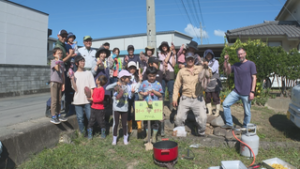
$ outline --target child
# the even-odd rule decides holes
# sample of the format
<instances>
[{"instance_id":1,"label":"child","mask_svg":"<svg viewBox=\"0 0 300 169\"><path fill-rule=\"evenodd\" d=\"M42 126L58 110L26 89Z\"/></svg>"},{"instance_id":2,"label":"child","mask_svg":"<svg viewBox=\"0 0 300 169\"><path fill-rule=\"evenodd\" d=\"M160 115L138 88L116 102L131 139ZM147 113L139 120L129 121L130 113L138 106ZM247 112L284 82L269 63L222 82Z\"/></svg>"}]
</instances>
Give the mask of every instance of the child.
<instances>
[{"instance_id":1,"label":"child","mask_svg":"<svg viewBox=\"0 0 300 169\"><path fill-rule=\"evenodd\" d=\"M119 78L118 82L111 84L106 87L106 90L109 90L114 91L113 100L113 138L112 145L116 145L117 137L117 133L119 122L119 117L121 114L122 125L124 136L124 144L127 145L128 143L128 136L126 124L128 116L128 83L130 83L130 80L132 75L126 70L121 70L119 73L118 78Z\"/></svg>"},{"instance_id":2,"label":"child","mask_svg":"<svg viewBox=\"0 0 300 169\"><path fill-rule=\"evenodd\" d=\"M84 135L85 133L84 120L84 110L88 121L90 118L90 112L91 110L90 103L85 93L84 89L85 87L89 87L91 92L91 95L93 95L93 90L91 89L95 88L95 83L94 78L91 72L84 69L85 65L85 59L80 55L78 55L75 59L75 63L78 68L77 70L71 78L72 87L75 91L73 102L72 104L76 106L75 107L78 123L79 126L80 134Z\"/></svg>"},{"instance_id":3,"label":"child","mask_svg":"<svg viewBox=\"0 0 300 169\"><path fill-rule=\"evenodd\" d=\"M159 71L159 63L160 61L155 57L150 57L148 61L148 67L153 67L157 69L156 81L158 81L161 85L162 83L163 77L163 73L160 69ZM160 124L160 133L163 138L165 136L164 131L164 120L162 120ZM147 74L144 74L143 77L143 81L146 80L148 80L148 78Z\"/></svg>"},{"instance_id":4,"label":"child","mask_svg":"<svg viewBox=\"0 0 300 169\"><path fill-rule=\"evenodd\" d=\"M156 81L157 69L153 67L149 67L148 69L147 67L146 73L148 77L148 80L143 81L141 85L140 84L139 92L143 97L144 101L146 101L148 102L152 100L152 101L156 101L163 96L163 91L162 87L160 83ZM159 127L159 121L154 121L154 123L156 124L152 125L153 130L152 141L154 143L156 142L156 138ZM147 135L143 142L147 142L147 138L148 137ZM148 129L146 129L146 132L148 136Z\"/></svg>"},{"instance_id":5,"label":"child","mask_svg":"<svg viewBox=\"0 0 300 169\"><path fill-rule=\"evenodd\" d=\"M104 102L103 104L104 99L105 91L103 87L107 82L108 80L106 76L104 75L100 75L96 80L96 82L97 88L94 88L92 98L87 99L91 101L92 101L91 109L91 113L88 125L88 130L87 128L88 134L88 139L92 139L93 127L96 121L98 124L101 128L101 138L103 138L104 139L106 137L105 132L106 123L105 125L105 119Z\"/></svg>"},{"instance_id":6,"label":"child","mask_svg":"<svg viewBox=\"0 0 300 169\"><path fill-rule=\"evenodd\" d=\"M50 121L51 123L55 124L59 124L62 122L67 121L67 119L61 116L60 112L61 108L61 97L62 91L64 91L65 76L64 75L64 62L61 61L61 59L63 52L60 48L57 47L53 49L53 52L54 60L51 60L51 74L50 79L51 103L51 113L52 117Z\"/></svg>"},{"instance_id":7,"label":"child","mask_svg":"<svg viewBox=\"0 0 300 169\"><path fill-rule=\"evenodd\" d=\"M134 108L134 101L139 99L138 93L138 89L142 81L142 79L141 75L138 70L137 67L136 63L132 61L131 60L128 64L128 68L127 69L132 75L130 82L128 85L128 91L129 95L128 99L129 103L128 110L128 133L131 133L132 131L132 120L131 108L135 109ZM141 121L139 121L138 124L138 126L141 125ZM141 132L141 130L138 131ZM134 112L133 115L134 116ZM133 119L135 120L134 118Z\"/></svg>"},{"instance_id":8,"label":"child","mask_svg":"<svg viewBox=\"0 0 300 169\"><path fill-rule=\"evenodd\" d=\"M186 49L184 44L183 43L180 49L177 54L178 58L179 69L180 68L182 67L180 66L185 64L185 57Z\"/></svg>"}]
</instances>

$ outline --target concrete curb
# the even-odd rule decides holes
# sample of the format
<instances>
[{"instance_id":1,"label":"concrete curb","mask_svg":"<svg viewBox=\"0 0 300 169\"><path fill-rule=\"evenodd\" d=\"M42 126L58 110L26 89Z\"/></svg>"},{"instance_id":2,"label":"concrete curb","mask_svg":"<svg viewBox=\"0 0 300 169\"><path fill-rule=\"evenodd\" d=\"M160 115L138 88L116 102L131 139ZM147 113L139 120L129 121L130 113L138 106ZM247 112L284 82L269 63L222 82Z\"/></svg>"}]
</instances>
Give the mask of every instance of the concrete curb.
<instances>
[{"instance_id":1,"label":"concrete curb","mask_svg":"<svg viewBox=\"0 0 300 169\"><path fill-rule=\"evenodd\" d=\"M69 117L68 121L60 124L59 125L55 125L49 122L45 123L35 124L16 133L11 134L0 137L0 139L3 145L4 149L0 159L0 168L14 168L22 163L26 160L32 155L37 153L45 149L45 148L49 148L53 147L57 144L62 133L71 132L78 129L78 125L76 116L72 115L74 116Z\"/></svg>"}]
</instances>

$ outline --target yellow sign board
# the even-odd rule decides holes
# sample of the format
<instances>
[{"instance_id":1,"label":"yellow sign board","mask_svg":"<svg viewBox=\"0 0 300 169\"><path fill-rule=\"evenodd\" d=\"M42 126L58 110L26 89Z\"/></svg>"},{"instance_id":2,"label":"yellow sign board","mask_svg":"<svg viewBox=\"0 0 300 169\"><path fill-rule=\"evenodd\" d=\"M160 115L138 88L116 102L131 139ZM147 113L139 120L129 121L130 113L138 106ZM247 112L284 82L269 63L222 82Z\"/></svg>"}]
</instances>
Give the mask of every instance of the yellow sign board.
<instances>
[{"instance_id":1,"label":"yellow sign board","mask_svg":"<svg viewBox=\"0 0 300 169\"><path fill-rule=\"evenodd\" d=\"M138 120L163 120L163 101L152 101L152 105L149 106L147 102L145 101L135 101L135 119Z\"/></svg>"}]
</instances>

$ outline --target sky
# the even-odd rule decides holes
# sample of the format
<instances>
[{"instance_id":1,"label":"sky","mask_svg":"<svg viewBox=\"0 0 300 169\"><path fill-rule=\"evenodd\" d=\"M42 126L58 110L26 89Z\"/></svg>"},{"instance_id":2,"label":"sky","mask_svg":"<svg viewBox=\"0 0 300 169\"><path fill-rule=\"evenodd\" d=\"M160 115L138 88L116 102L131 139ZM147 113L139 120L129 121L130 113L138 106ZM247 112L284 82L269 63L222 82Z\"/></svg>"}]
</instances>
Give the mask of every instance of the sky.
<instances>
[{"instance_id":1,"label":"sky","mask_svg":"<svg viewBox=\"0 0 300 169\"><path fill-rule=\"evenodd\" d=\"M200 21L203 27L202 32L202 40L203 44L217 44L224 43L224 32L229 30L261 23L266 20L273 21L280 11L286 0L155 0L156 27L156 31L168 31L175 30L186 34L192 36L194 40L200 44ZM89 35L93 38L100 38L141 33L146 33L147 29L146 6L146 0L84 0L86 1L78 0L67 1L65 0L10 0L12 1L38 10L49 14L48 28L53 30L51 37L57 38L57 34L59 30L64 29L75 34L79 45L82 45L82 39L85 35ZM175 44L176 46L181 44Z\"/></svg>"}]
</instances>

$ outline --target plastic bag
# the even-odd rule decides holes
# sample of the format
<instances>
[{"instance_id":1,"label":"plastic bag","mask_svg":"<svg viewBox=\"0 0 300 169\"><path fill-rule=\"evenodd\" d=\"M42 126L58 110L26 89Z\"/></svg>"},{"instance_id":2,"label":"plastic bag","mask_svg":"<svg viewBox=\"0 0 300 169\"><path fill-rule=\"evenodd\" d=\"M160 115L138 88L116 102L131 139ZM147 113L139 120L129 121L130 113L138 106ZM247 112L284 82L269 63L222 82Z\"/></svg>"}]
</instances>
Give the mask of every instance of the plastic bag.
<instances>
[{"instance_id":1,"label":"plastic bag","mask_svg":"<svg viewBox=\"0 0 300 169\"><path fill-rule=\"evenodd\" d=\"M175 131L176 135L174 136L181 137L186 137L187 133L184 126L179 126L173 129L173 134Z\"/></svg>"}]
</instances>

